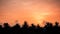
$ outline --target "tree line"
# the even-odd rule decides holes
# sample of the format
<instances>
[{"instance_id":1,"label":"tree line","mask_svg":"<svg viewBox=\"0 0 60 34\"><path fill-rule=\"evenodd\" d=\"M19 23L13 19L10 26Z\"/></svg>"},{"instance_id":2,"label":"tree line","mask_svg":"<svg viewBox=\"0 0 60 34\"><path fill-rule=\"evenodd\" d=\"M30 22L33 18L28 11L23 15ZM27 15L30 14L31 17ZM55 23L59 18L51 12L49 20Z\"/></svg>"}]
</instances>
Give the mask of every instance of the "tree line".
<instances>
[{"instance_id":1,"label":"tree line","mask_svg":"<svg viewBox=\"0 0 60 34\"><path fill-rule=\"evenodd\" d=\"M40 27L39 24L36 26L33 24L32 23L30 27L29 27L26 21L25 21L22 27L21 28L19 24L14 25L16 26L10 27L8 23L4 23L4 29L1 24L0 26L0 33L4 33L2 32L8 33L6 32L11 33L30 33L31 34L31 33L35 34L40 33L54 33L52 32L56 33L60 33L60 27L58 22L55 22L55 26L52 25L52 23L46 22L46 25L44 27Z\"/></svg>"}]
</instances>

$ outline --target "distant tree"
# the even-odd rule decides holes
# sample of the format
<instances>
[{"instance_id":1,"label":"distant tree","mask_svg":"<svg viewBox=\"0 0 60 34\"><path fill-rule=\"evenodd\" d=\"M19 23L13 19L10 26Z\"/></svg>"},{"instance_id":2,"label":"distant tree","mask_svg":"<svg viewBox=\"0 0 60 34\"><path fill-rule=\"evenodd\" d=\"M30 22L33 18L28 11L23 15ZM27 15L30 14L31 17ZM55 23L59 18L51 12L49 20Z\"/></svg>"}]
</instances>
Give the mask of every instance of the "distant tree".
<instances>
[{"instance_id":1,"label":"distant tree","mask_svg":"<svg viewBox=\"0 0 60 34\"><path fill-rule=\"evenodd\" d=\"M8 23L4 23L4 28L10 28L9 24Z\"/></svg>"},{"instance_id":2,"label":"distant tree","mask_svg":"<svg viewBox=\"0 0 60 34\"><path fill-rule=\"evenodd\" d=\"M58 26L60 24L57 22L55 22L55 26Z\"/></svg>"},{"instance_id":3,"label":"distant tree","mask_svg":"<svg viewBox=\"0 0 60 34\"><path fill-rule=\"evenodd\" d=\"M38 33L41 33L43 30L42 26L41 28L39 24L38 23L36 28Z\"/></svg>"},{"instance_id":4,"label":"distant tree","mask_svg":"<svg viewBox=\"0 0 60 34\"><path fill-rule=\"evenodd\" d=\"M27 33L28 31L28 26L27 21L24 21L24 24L23 24L21 29L22 33Z\"/></svg>"},{"instance_id":5,"label":"distant tree","mask_svg":"<svg viewBox=\"0 0 60 34\"><path fill-rule=\"evenodd\" d=\"M4 26L3 31L6 32L10 32L11 28L8 23L4 23Z\"/></svg>"},{"instance_id":6,"label":"distant tree","mask_svg":"<svg viewBox=\"0 0 60 34\"><path fill-rule=\"evenodd\" d=\"M11 31L19 33L17 32L21 32L21 29L19 24L17 24L11 28Z\"/></svg>"},{"instance_id":7,"label":"distant tree","mask_svg":"<svg viewBox=\"0 0 60 34\"><path fill-rule=\"evenodd\" d=\"M20 26L18 20L15 21L16 25L12 27L16 28L20 28Z\"/></svg>"},{"instance_id":8,"label":"distant tree","mask_svg":"<svg viewBox=\"0 0 60 34\"><path fill-rule=\"evenodd\" d=\"M43 30L43 31L47 32L51 32L52 30L52 26L53 28L52 23L48 22L46 22L46 24Z\"/></svg>"},{"instance_id":9,"label":"distant tree","mask_svg":"<svg viewBox=\"0 0 60 34\"><path fill-rule=\"evenodd\" d=\"M54 29L53 30L54 32L58 32L60 30L59 25L59 23L57 22L55 22L55 26L53 27Z\"/></svg>"},{"instance_id":10,"label":"distant tree","mask_svg":"<svg viewBox=\"0 0 60 34\"><path fill-rule=\"evenodd\" d=\"M28 28L28 26L27 21L24 21L24 23L22 27L23 28Z\"/></svg>"},{"instance_id":11,"label":"distant tree","mask_svg":"<svg viewBox=\"0 0 60 34\"><path fill-rule=\"evenodd\" d=\"M37 24L37 28L40 28L39 24Z\"/></svg>"},{"instance_id":12,"label":"distant tree","mask_svg":"<svg viewBox=\"0 0 60 34\"><path fill-rule=\"evenodd\" d=\"M2 23L0 23L0 28L2 28Z\"/></svg>"},{"instance_id":13,"label":"distant tree","mask_svg":"<svg viewBox=\"0 0 60 34\"><path fill-rule=\"evenodd\" d=\"M35 28L37 27L33 24L31 24L31 27Z\"/></svg>"},{"instance_id":14,"label":"distant tree","mask_svg":"<svg viewBox=\"0 0 60 34\"><path fill-rule=\"evenodd\" d=\"M52 23L48 22L47 21L45 27L52 27Z\"/></svg>"},{"instance_id":15,"label":"distant tree","mask_svg":"<svg viewBox=\"0 0 60 34\"><path fill-rule=\"evenodd\" d=\"M18 28L19 30L20 26L21 25L17 24L16 25L11 28L13 28L17 29Z\"/></svg>"}]
</instances>

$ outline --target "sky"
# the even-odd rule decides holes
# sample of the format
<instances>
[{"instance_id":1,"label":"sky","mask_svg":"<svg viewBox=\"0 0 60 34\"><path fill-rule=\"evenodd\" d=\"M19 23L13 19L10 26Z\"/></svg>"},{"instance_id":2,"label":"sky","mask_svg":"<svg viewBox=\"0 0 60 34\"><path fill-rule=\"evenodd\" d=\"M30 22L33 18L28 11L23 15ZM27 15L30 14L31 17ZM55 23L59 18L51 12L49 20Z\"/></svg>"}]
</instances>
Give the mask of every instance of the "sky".
<instances>
[{"instance_id":1,"label":"sky","mask_svg":"<svg viewBox=\"0 0 60 34\"><path fill-rule=\"evenodd\" d=\"M44 26L45 22L49 21L47 22L52 22L53 25L55 21L56 23L56 21L60 22L60 0L0 0L0 23L2 23L2 24L6 22L8 22L9 25L12 26L16 24L16 22L14 21L18 20L18 24L22 25L24 21L27 21L29 26L30 25L32 24L32 23L36 25L39 24L41 25L39 26Z\"/></svg>"}]
</instances>

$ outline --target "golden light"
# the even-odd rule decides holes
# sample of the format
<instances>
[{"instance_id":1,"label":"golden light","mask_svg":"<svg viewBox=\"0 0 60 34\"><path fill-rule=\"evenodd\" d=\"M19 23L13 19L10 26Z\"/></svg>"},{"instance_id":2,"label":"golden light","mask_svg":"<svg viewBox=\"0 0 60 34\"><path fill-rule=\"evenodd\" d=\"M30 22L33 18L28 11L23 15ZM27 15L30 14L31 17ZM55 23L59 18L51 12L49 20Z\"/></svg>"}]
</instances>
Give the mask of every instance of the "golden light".
<instances>
[{"instance_id":1,"label":"golden light","mask_svg":"<svg viewBox=\"0 0 60 34\"><path fill-rule=\"evenodd\" d=\"M36 26L38 24L43 25L44 24L43 21L46 21L53 22L53 25L55 21L59 21L60 23L60 8L58 6L58 2L57 2L53 0L54 1L50 0L49 1L45 0L42 1L38 0L32 0L34 1L30 0L8 0L4 1L6 0L0 0L2 1L0 5L0 22L4 23L5 21L9 22L10 25L15 25L15 23L16 25L15 20L18 20L20 25L22 25L24 21L27 21L30 26L33 22Z\"/></svg>"}]
</instances>

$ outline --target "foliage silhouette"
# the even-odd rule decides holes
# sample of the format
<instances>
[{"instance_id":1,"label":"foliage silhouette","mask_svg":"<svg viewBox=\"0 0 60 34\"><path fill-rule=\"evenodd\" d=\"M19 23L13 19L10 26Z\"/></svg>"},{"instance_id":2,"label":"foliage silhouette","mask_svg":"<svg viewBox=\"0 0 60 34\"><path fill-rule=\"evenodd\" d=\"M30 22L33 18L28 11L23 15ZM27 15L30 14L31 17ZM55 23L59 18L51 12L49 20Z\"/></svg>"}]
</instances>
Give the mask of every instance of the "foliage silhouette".
<instances>
[{"instance_id":1,"label":"foliage silhouette","mask_svg":"<svg viewBox=\"0 0 60 34\"><path fill-rule=\"evenodd\" d=\"M31 33L35 34L40 33L54 33L52 32L56 33L58 32L59 34L60 32L60 26L57 26L60 24L57 22L55 22L55 26L51 25L53 24L49 22L46 22L46 24L43 28L39 26L39 25L38 23L36 27L34 24L31 24L31 26L28 26L27 21L24 21L24 23L22 27L21 28L19 24L14 25L16 26L10 27L8 23L4 23L4 29L1 24L0 26L0 32L3 32L8 33L6 32L11 33L27 33L25 34L30 33L31 34Z\"/></svg>"}]
</instances>

